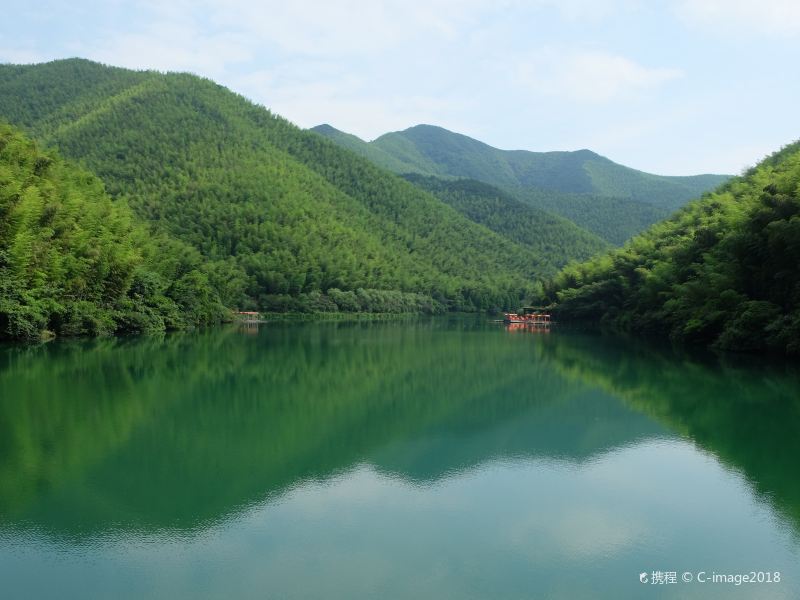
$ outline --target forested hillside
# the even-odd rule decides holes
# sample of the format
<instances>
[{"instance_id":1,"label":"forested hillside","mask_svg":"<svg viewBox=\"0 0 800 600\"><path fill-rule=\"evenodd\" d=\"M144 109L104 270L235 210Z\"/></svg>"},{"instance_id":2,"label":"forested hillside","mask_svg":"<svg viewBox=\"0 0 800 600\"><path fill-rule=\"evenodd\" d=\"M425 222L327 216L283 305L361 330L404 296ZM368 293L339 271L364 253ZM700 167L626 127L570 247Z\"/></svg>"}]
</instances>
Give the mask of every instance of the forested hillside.
<instances>
[{"instance_id":1,"label":"forested hillside","mask_svg":"<svg viewBox=\"0 0 800 600\"><path fill-rule=\"evenodd\" d=\"M530 292L534 279L552 275L571 259L585 258L592 247L583 232L567 227L558 243L560 255L536 251L467 218L429 194L318 135L300 129L213 82L190 75L131 71L74 59L32 66L0 66L0 116L25 128L33 137L80 161L102 179L111 195L125 199L138 216L198 249L209 263L208 278L227 306L273 310L399 310L478 309L515 305ZM331 302L331 290L342 302Z\"/></svg>"},{"instance_id":2,"label":"forested hillside","mask_svg":"<svg viewBox=\"0 0 800 600\"><path fill-rule=\"evenodd\" d=\"M202 267L202 258L196 250L161 235L154 235L136 222L128 207L121 203L113 203L96 177L64 162L55 155L42 152L35 144L7 125L0 124L0 339L36 339L44 335L92 335L172 329L221 320L225 312Z\"/></svg>"},{"instance_id":3,"label":"forested hillside","mask_svg":"<svg viewBox=\"0 0 800 600\"><path fill-rule=\"evenodd\" d=\"M602 255L586 263L566 268L547 288L547 298L558 303L559 318L599 320L642 333L669 334L673 339L736 350L772 350L800 355L800 143L795 143L774 154L741 178L734 179L718 191L685 207L678 214L630 241L624 248Z\"/></svg>"},{"instance_id":4,"label":"forested hillside","mask_svg":"<svg viewBox=\"0 0 800 600\"><path fill-rule=\"evenodd\" d=\"M386 133L370 143L326 125L312 128L318 133L384 167L399 173L415 173L450 178L455 177L475 179L501 188L523 202L569 219L579 226L616 245L668 215L689 200L697 197L723 183L728 177L723 175L703 175L684 177L657 176L619 165L589 150L569 152L540 152L499 150L472 138L430 125L420 125L398 132Z\"/></svg>"},{"instance_id":5,"label":"forested hillside","mask_svg":"<svg viewBox=\"0 0 800 600\"><path fill-rule=\"evenodd\" d=\"M654 204L626 198L598 196L589 194L565 193L528 188L514 191L514 197L532 207L564 218L613 245L620 246L636 234L640 233L651 225L669 217L672 211Z\"/></svg>"},{"instance_id":6,"label":"forested hillside","mask_svg":"<svg viewBox=\"0 0 800 600\"><path fill-rule=\"evenodd\" d=\"M496 187L471 179L448 180L432 176L413 174L403 176L409 181L426 190L471 220L481 224L498 233L528 247L541 256L563 256L571 252L588 257L608 248L608 244L564 219L526 204ZM571 230L573 234L565 237L564 232Z\"/></svg>"}]
</instances>

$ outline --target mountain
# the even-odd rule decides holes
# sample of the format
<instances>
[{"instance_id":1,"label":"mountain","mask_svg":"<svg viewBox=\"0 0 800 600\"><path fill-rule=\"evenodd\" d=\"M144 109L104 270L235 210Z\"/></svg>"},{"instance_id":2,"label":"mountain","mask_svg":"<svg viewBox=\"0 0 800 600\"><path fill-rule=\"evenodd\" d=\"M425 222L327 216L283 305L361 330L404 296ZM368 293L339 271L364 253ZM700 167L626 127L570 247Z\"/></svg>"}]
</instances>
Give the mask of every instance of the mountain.
<instances>
[{"instance_id":1,"label":"mountain","mask_svg":"<svg viewBox=\"0 0 800 600\"><path fill-rule=\"evenodd\" d=\"M151 233L136 223L126 204L112 202L97 178L49 153L42 152L35 144L7 125L0 124L0 339L36 339L42 336L122 333L165 330L220 320L223 316L223 308L202 270L200 254L181 243Z\"/></svg>"},{"instance_id":2,"label":"mountain","mask_svg":"<svg viewBox=\"0 0 800 600\"><path fill-rule=\"evenodd\" d=\"M547 287L547 298L558 303L559 318L599 320L638 332L670 336L677 340L733 350L756 351L770 350L800 355L800 141L772 155L740 178L733 179L717 191L686 206L673 217L631 240L625 247L600 256L584 264L568 267Z\"/></svg>"},{"instance_id":3,"label":"mountain","mask_svg":"<svg viewBox=\"0 0 800 600\"><path fill-rule=\"evenodd\" d=\"M497 149L477 140L432 125L420 125L398 132L387 133L370 142L339 131L329 125L320 125L312 130L388 169L398 172L475 179L501 188L534 206L559 214L613 243L619 243L653 223L665 217L688 201L716 187L729 178L724 175L703 175L680 177L654 175L623 166L588 150L568 152L533 152L522 150L509 151Z\"/></svg>"},{"instance_id":4,"label":"mountain","mask_svg":"<svg viewBox=\"0 0 800 600\"><path fill-rule=\"evenodd\" d=\"M588 228L571 217L559 218L558 211L541 210L535 202L522 202L509 192L477 180L445 176L435 177L427 175L425 171L351 134L340 131L329 125L319 125L312 130L330 139L340 146L354 152L381 167L400 174L411 183L431 193L460 212L469 219L477 222L502 235L507 235L509 226L519 233L526 226L530 230L521 236L512 234L511 239L530 245L548 256L562 256L572 247L580 254L593 255L605 248L604 235L591 235ZM468 210L464 204L465 194L471 196L471 205L482 196L480 211ZM633 234L613 236L612 244L621 236L620 243ZM596 216L590 211L578 211L590 218ZM545 205L550 196L544 198L540 205ZM582 196L575 205L584 202ZM453 201L457 195L462 201ZM668 215L659 213L662 218Z\"/></svg>"},{"instance_id":5,"label":"mountain","mask_svg":"<svg viewBox=\"0 0 800 600\"><path fill-rule=\"evenodd\" d=\"M623 166L588 150L550 152L510 151L496 149L477 140L432 125L419 125L402 131L384 134L372 143L380 150L403 158L429 174L472 178L502 187L529 188L566 193L583 193L601 196L631 199L675 209L685 202L724 182L729 177L722 175L702 175L686 177L673 177L653 175Z\"/></svg>"},{"instance_id":6,"label":"mountain","mask_svg":"<svg viewBox=\"0 0 800 600\"><path fill-rule=\"evenodd\" d=\"M306 132L215 83L192 75L134 71L108 67L79 58L28 66L0 65L0 117L25 129L34 138L76 160L99 176L112 196L126 200L137 216L197 249L207 261L208 278L227 306L268 310L438 310L442 307L467 310L513 305L530 292L532 280L553 275L570 260L587 258L598 245L566 223L560 234L559 253L538 253L469 219L431 195L314 133Z\"/></svg>"}]
</instances>

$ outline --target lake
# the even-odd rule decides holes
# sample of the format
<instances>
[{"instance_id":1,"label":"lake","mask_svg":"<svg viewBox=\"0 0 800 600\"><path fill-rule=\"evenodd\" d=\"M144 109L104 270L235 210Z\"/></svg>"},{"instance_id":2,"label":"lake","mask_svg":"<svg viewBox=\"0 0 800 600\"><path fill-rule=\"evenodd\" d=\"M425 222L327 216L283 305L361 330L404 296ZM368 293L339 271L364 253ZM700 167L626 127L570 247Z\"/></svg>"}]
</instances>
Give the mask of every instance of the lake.
<instances>
[{"instance_id":1,"label":"lake","mask_svg":"<svg viewBox=\"0 0 800 600\"><path fill-rule=\"evenodd\" d=\"M515 599L520 598L800 598L800 377L794 368L751 357L692 356L630 340L554 328L551 333L511 330L481 318L451 318L383 323L272 323L249 329L224 328L153 338L60 341L38 347L0 346L0 597L13 599L88 598L343 598ZM754 573L780 581L737 584L724 578Z\"/></svg>"}]
</instances>

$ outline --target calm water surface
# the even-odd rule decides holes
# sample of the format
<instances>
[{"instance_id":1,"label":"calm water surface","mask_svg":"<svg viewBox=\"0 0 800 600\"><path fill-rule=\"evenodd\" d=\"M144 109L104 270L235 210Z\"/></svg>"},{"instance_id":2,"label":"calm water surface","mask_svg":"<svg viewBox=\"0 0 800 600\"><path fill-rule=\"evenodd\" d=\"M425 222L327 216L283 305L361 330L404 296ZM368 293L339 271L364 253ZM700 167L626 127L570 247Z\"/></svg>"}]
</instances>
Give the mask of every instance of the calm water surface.
<instances>
[{"instance_id":1,"label":"calm water surface","mask_svg":"<svg viewBox=\"0 0 800 600\"><path fill-rule=\"evenodd\" d=\"M685 356L629 342L558 330L548 335L513 331L479 320L440 319L422 322L350 324L270 324L250 333L232 328L158 338L53 343L39 348L0 347L0 598L216 598L699 598L800 598L800 380L791 367ZM682 583L684 571L731 574L779 570L781 582L769 584ZM640 584L639 573L677 572L677 584Z\"/></svg>"}]
</instances>

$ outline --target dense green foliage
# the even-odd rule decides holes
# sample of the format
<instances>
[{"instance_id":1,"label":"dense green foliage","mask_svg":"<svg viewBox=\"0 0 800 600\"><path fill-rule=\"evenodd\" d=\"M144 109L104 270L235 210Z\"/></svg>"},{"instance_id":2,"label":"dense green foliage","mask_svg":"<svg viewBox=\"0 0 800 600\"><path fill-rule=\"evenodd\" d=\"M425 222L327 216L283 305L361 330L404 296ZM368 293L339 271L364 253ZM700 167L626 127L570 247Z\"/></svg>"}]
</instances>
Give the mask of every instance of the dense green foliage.
<instances>
[{"instance_id":1,"label":"dense green foliage","mask_svg":"<svg viewBox=\"0 0 800 600\"><path fill-rule=\"evenodd\" d=\"M683 208L678 214L630 241L625 247L582 264L567 267L546 290L549 300L557 301L561 317L596 319L641 332L667 333L674 339L737 350L773 350L800 355L800 142L773 155L741 178L733 180L716 192Z\"/></svg>"},{"instance_id":2,"label":"dense green foliage","mask_svg":"<svg viewBox=\"0 0 800 600\"><path fill-rule=\"evenodd\" d=\"M97 178L62 161L54 155L41 152L36 145L8 126L0 124L0 338L35 339L47 331L62 335L75 335L151 331L209 322L223 318L223 309L200 267L201 257L195 250L161 236L154 236L135 222L127 206L111 201Z\"/></svg>"},{"instance_id":3,"label":"dense green foliage","mask_svg":"<svg viewBox=\"0 0 800 600\"><path fill-rule=\"evenodd\" d=\"M550 260L550 267L558 267L564 257L572 257L578 260L588 258L607 248L608 244L599 238L579 229L572 223L522 202L499 188L472 179L443 179L438 177L407 173L404 178L433 194L471 220L481 224L498 233L530 248L538 255Z\"/></svg>"},{"instance_id":4,"label":"dense green foliage","mask_svg":"<svg viewBox=\"0 0 800 600\"><path fill-rule=\"evenodd\" d=\"M191 244L209 261L208 276L227 306L271 310L314 306L320 298L327 306L333 289L387 301L376 289L415 294L397 302L422 305L468 310L514 305L530 292L532 279L553 274L553 267L577 255L543 256L468 219L429 194L318 135L304 131L213 82L189 75L128 71L75 59L31 66L0 66L0 114L71 158L78 159L103 180L112 195L126 199L135 213L165 232Z\"/></svg>"},{"instance_id":5,"label":"dense green foliage","mask_svg":"<svg viewBox=\"0 0 800 600\"><path fill-rule=\"evenodd\" d=\"M588 194L565 193L528 188L514 191L514 195L526 204L562 217L616 246L622 246L624 242L653 224L668 217L672 211L657 205L627 198L600 196Z\"/></svg>"},{"instance_id":6,"label":"dense green foliage","mask_svg":"<svg viewBox=\"0 0 800 600\"><path fill-rule=\"evenodd\" d=\"M618 244L665 217L688 201L724 182L728 176L706 175L686 177L657 176L619 165L589 150L570 152L540 152L499 150L469 137L428 125L419 125L400 132L388 133L369 143L324 124L312 130L394 172L470 178L497 186L525 202L563 217L614 244Z\"/></svg>"}]
</instances>

